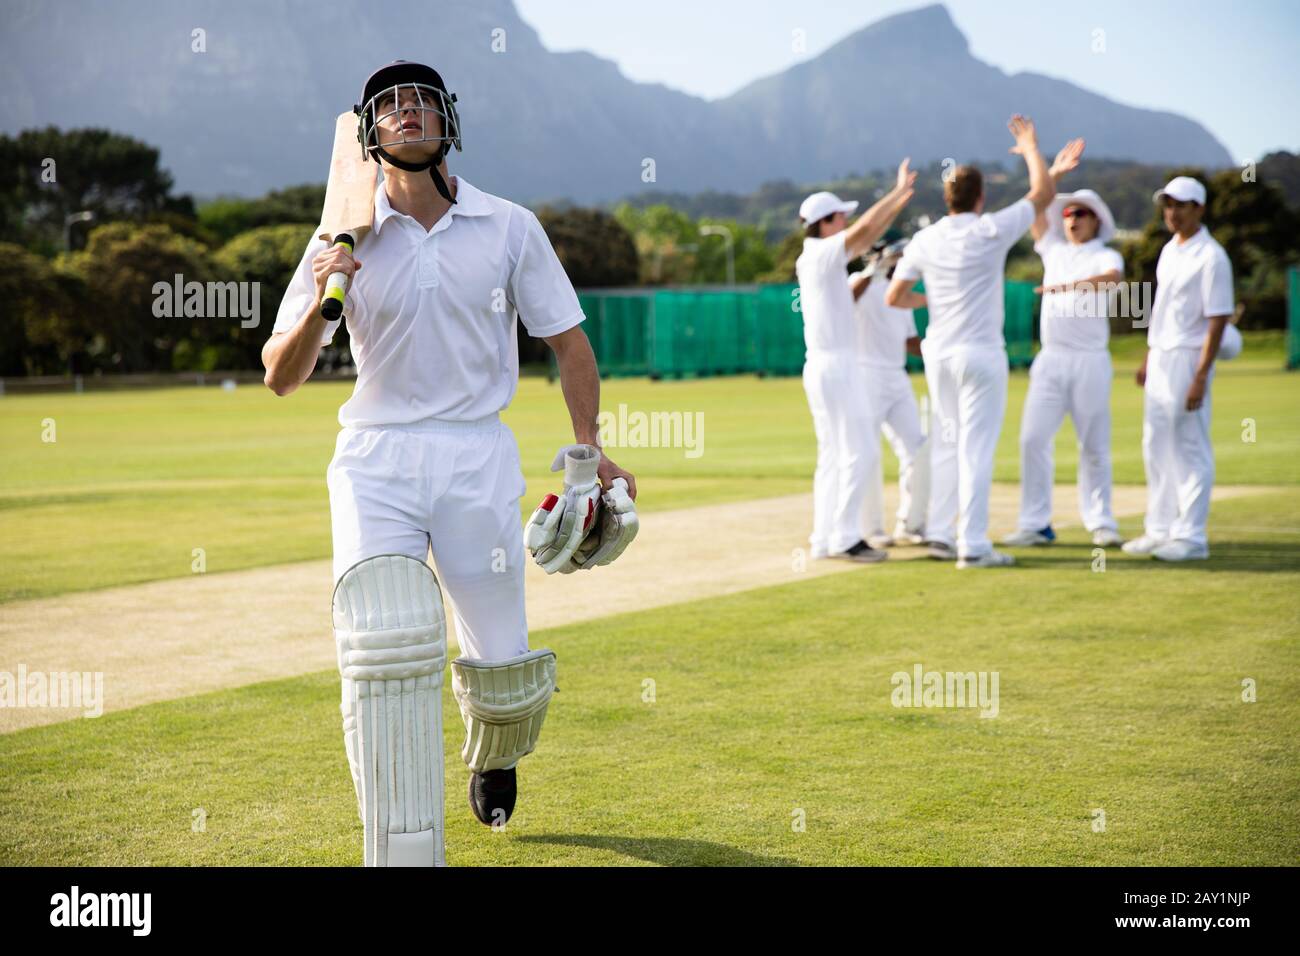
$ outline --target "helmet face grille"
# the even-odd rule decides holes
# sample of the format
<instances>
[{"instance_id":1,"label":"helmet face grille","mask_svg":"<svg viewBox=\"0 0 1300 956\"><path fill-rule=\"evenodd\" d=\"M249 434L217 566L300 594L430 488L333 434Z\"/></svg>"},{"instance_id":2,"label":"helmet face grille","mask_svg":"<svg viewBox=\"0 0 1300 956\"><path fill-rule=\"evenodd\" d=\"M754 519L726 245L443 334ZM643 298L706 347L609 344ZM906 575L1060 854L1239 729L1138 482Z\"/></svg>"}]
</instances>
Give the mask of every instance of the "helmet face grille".
<instances>
[{"instance_id":1,"label":"helmet face grille","mask_svg":"<svg viewBox=\"0 0 1300 956\"><path fill-rule=\"evenodd\" d=\"M458 116L455 106L455 97L439 87L419 82L406 82L380 88L367 99L358 110L358 136L364 151L369 152L380 146L389 147L407 143L436 142L443 144L439 158L453 146L458 150L462 149ZM391 118L395 120L382 130L380 125ZM419 124L408 129L405 124Z\"/></svg>"}]
</instances>

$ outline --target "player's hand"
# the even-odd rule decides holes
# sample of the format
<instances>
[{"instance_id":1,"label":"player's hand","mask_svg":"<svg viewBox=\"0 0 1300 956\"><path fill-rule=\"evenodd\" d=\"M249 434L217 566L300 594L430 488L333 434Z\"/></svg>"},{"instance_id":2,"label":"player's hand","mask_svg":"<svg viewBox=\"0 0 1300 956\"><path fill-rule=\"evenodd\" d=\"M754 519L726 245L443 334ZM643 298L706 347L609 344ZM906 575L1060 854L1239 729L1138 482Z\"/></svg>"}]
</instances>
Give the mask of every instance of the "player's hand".
<instances>
[{"instance_id":1,"label":"player's hand","mask_svg":"<svg viewBox=\"0 0 1300 956\"><path fill-rule=\"evenodd\" d=\"M898 167L896 181L896 190L900 192L910 190L916 181L917 173L909 169L910 157L903 159Z\"/></svg>"},{"instance_id":2,"label":"player's hand","mask_svg":"<svg viewBox=\"0 0 1300 956\"><path fill-rule=\"evenodd\" d=\"M1068 142L1057 154L1049 170L1052 177L1056 179L1077 168L1084 151L1085 139L1077 138Z\"/></svg>"},{"instance_id":3,"label":"player's hand","mask_svg":"<svg viewBox=\"0 0 1300 956\"><path fill-rule=\"evenodd\" d=\"M626 492L631 499L635 500L637 493L635 478L631 473L621 468L602 453L598 471L598 475L601 485L606 489L611 489L616 478L623 478L626 484Z\"/></svg>"},{"instance_id":4,"label":"player's hand","mask_svg":"<svg viewBox=\"0 0 1300 956\"><path fill-rule=\"evenodd\" d=\"M341 272L347 275L350 282L356 271L361 268L362 263L353 257L343 245L332 244L315 256L312 262L312 269L316 287L316 302L320 302L324 296L327 282L330 275L335 272Z\"/></svg>"},{"instance_id":5,"label":"player's hand","mask_svg":"<svg viewBox=\"0 0 1300 956\"><path fill-rule=\"evenodd\" d=\"M1206 379L1198 374L1193 379L1187 391L1185 407L1187 411L1192 412L1197 410L1203 405L1207 384Z\"/></svg>"},{"instance_id":6,"label":"player's hand","mask_svg":"<svg viewBox=\"0 0 1300 956\"><path fill-rule=\"evenodd\" d=\"M1136 384L1144 389L1147 376L1147 365L1149 353L1144 357L1142 362L1136 371L1135 378Z\"/></svg>"},{"instance_id":7,"label":"player's hand","mask_svg":"<svg viewBox=\"0 0 1300 956\"><path fill-rule=\"evenodd\" d=\"M1028 118L1020 114L1016 114L1008 121L1008 128L1015 140L1015 145L1008 152L1026 155L1037 150L1037 138L1034 123Z\"/></svg>"}]
</instances>

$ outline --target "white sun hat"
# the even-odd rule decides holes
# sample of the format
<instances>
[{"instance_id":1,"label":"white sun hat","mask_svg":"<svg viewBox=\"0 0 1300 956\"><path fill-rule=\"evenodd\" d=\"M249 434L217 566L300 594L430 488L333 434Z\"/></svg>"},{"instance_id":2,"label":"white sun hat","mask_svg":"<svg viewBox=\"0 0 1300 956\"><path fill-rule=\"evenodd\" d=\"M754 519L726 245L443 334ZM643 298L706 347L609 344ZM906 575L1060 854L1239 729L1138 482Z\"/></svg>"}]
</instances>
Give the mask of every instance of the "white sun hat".
<instances>
[{"instance_id":1,"label":"white sun hat","mask_svg":"<svg viewBox=\"0 0 1300 956\"><path fill-rule=\"evenodd\" d=\"M810 195L801 204L799 210L799 217L805 223L811 223L816 222L836 212L843 212L847 215L852 213L860 204L856 201L843 201L834 193L826 191L820 191Z\"/></svg>"},{"instance_id":2,"label":"white sun hat","mask_svg":"<svg viewBox=\"0 0 1300 956\"><path fill-rule=\"evenodd\" d=\"M1047 210L1048 229L1062 239L1068 241L1064 228L1063 211L1071 205L1081 205L1090 209L1097 217L1099 222L1097 237L1102 243L1108 243L1114 236L1116 228L1113 216L1107 205L1095 191L1088 189L1083 189L1070 193L1058 193Z\"/></svg>"}]
</instances>

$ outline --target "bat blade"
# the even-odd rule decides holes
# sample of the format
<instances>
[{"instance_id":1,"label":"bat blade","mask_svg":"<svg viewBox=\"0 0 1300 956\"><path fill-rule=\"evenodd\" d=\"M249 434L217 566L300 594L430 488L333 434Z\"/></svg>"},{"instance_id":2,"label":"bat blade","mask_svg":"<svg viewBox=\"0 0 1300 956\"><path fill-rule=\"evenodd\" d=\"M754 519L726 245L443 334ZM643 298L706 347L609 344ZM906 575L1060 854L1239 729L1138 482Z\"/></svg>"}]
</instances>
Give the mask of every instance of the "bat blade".
<instances>
[{"instance_id":1,"label":"bat blade","mask_svg":"<svg viewBox=\"0 0 1300 956\"><path fill-rule=\"evenodd\" d=\"M374 212L374 200L379 164L368 158L357 139L357 116L348 110L337 117L330 169L318 238L328 242L345 244L349 254L371 228ZM349 279L342 271L330 274L320 306L322 315L329 321L335 321L342 315Z\"/></svg>"},{"instance_id":2,"label":"bat blade","mask_svg":"<svg viewBox=\"0 0 1300 956\"><path fill-rule=\"evenodd\" d=\"M374 208L374 194L377 183L379 164L367 157L357 139L357 117L352 111L346 111L337 117L330 168L321 220L319 238L331 243L340 233L349 233L358 241L368 232L373 222Z\"/></svg>"}]
</instances>

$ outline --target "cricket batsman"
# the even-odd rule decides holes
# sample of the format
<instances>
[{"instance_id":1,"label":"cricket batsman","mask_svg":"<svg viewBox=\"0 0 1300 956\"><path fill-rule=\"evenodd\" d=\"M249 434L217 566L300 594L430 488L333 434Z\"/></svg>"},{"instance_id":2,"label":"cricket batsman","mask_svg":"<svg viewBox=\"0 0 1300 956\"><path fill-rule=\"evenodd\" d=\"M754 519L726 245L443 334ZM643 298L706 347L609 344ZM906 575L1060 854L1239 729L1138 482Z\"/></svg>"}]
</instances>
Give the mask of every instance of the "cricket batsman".
<instances>
[{"instance_id":1,"label":"cricket batsman","mask_svg":"<svg viewBox=\"0 0 1300 956\"><path fill-rule=\"evenodd\" d=\"M635 479L598 450L599 376L576 295L540 223L531 212L447 173L447 153L462 146L456 101L435 69L399 60L369 76L357 107L359 147L382 165L371 229L351 249L318 238L309 243L280 306L272 335L263 350L267 386L285 396L306 381L341 320L328 321L320 309L331 273L343 272L350 280L342 307L358 372L354 392L339 410L340 431L327 475L332 521L334 581L333 620L341 678L344 740L364 829L366 866L445 866L442 689L447 650L443 587L453 601L461 656L451 662L453 691L467 732L461 756L470 769L469 800L474 816L487 825L505 823L516 804L516 763L535 748L555 683L556 654L529 648L524 595L524 535L517 506L525 487L517 442L500 417L517 388L516 318L554 350L576 441L558 452L551 469L565 474L563 491L546 497L529 522L527 545L547 573L591 568L615 559L636 534Z\"/></svg>"}]
</instances>

